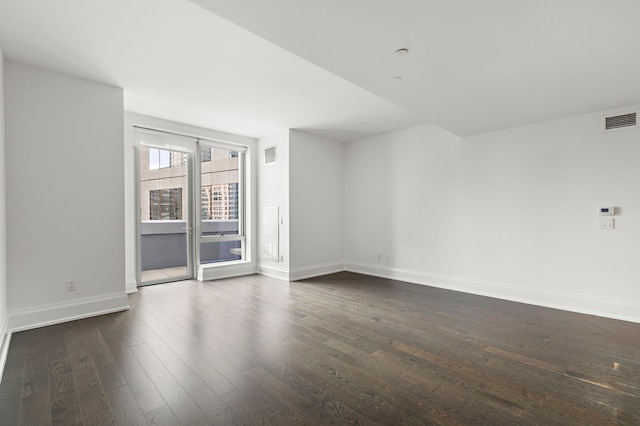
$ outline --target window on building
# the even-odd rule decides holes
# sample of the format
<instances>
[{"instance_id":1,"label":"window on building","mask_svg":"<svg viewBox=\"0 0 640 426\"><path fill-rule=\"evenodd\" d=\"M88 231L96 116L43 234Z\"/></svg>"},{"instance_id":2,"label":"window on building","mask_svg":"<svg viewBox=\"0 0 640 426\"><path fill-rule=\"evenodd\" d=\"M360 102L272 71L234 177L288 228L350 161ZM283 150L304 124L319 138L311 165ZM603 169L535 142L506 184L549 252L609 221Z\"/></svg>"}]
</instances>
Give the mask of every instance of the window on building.
<instances>
[{"instance_id":1,"label":"window on building","mask_svg":"<svg viewBox=\"0 0 640 426\"><path fill-rule=\"evenodd\" d=\"M180 152L165 150L154 148L149 148L149 170L156 170L164 168L182 166L186 165L186 154Z\"/></svg>"},{"instance_id":2,"label":"window on building","mask_svg":"<svg viewBox=\"0 0 640 426\"><path fill-rule=\"evenodd\" d=\"M180 152L172 151L170 153L170 166L173 167L185 166L186 164L187 159L187 155L188 154Z\"/></svg>"},{"instance_id":3,"label":"window on building","mask_svg":"<svg viewBox=\"0 0 640 426\"><path fill-rule=\"evenodd\" d=\"M238 203L238 182L233 183L212 185L206 185L201 187L201 220L236 220L239 218ZM223 203L224 200L232 200L226 203Z\"/></svg>"},{"instance_id":4,"label":"window on building","mask_svg":"<svg viewBox=\"0 0 640 426\"><path fill-rule=\"evenodd\" d=\"M171 188L173 189L151 190L149 195L150 201L150 220L182 220L182 188Z\"/></svg>"},{"instance_id":5,"label":"window on building","mask_svg":"<svg viewBox=\"0 0 640 426\"><path fill-rule=\"evenodd\" d=\"M209 147L201 147L200 154L201 152L201 162L204 162L211 161L211 148Z\"/></svg>"},{"instance_id":6,"label":"window on building","mask_svg":"<svg viewBox=\"0 0 640 426\"><path fill-rule=\"evenodd\" d=\"M169 151L153 148L149 148L149 170L156 170L161 168L165 168L170 166L170 153Z\"/></svg>"}]
</instances>

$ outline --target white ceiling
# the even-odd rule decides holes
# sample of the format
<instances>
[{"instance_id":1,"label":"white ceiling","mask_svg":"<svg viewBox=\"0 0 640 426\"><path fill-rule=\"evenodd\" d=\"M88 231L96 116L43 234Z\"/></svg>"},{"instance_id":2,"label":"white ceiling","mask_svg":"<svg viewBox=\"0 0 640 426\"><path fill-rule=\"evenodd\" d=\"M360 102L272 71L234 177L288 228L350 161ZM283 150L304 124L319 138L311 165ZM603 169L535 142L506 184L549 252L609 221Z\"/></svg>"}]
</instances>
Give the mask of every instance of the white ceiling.
<instances>
[{"instance_id":1,"label":"white ceiling","mask_svg":"<svg viewBox=\"0 0 640 426\"><path fill-rule=\"evenodd\" d=\"M459 135L468 135L573 115L634 104L640 100L640 1L634 0L363 0L241 0L191 0L217 14L234 22L341 77ZM384 84L389 76L402 76L402 84L394 87ZM392 53L399 48L410 48L410 54L400 59Z\"/></svg>"},{"instance_id":2,"label":"white ceiling","mask_svg":"<svg viewBox=\"0 0 640 426\"><path fill-rule=\"evenodd\" d=\"M249 136L263 136L285 128L296 128L346 140L431 122L460 135L470 135L513 126L640 103L640 23L640 3L636 0L397 0L191 0L0 0L0 37L5 57L124 87L126 110ZM386 85L385 78L399 75L403 80L399 86ZM408 56L398 58L392 52L403 47L411 50Z\"/></svg>"},{"instance_id":3,"label":"white ceiling","mask_svg":"<svg viewBox=\"0 0 640 426\"><path fill-rule=\"evenodd\" d=\"M397 106L314 65L186 0L0 0L0 41L6 58L40 66L125 88L125 110L204 127L254 137L265 136L287 128L297 128L342 140L347 140L417 125L421 119Z\"/></svg>"}]
</instances>

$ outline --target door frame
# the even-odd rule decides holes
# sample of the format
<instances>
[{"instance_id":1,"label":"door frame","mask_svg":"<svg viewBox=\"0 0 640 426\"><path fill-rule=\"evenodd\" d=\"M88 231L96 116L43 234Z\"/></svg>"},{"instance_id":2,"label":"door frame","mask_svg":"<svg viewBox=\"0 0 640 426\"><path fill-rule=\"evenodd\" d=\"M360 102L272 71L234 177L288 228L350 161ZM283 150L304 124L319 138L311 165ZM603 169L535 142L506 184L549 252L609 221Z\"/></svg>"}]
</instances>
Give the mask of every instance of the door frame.
<instances>
[{"instance_id":1,"label":"door frame","mask_svg":"<svg viewBox=\"0 0 640 426\"><path fill-rule=\"evenodd\" d=\"M132 134L132 149L134 190L133 194L134 210L135 254L134 265L136 287L180 280L197 279L202 281L217 278L255 273L254 248L251 244L251 231L255 226L254 217L247 208L256 201L247 197L256 197L249 187L253 188L255 176L250 172L251 157L249 153L253 145L248 141L244 143L220 137L213 137L204 132L204 137L196 136L196 132L182 133L169 130L159 129L156 125L136 124L131 122ZM140 146L183 152L189 156L187 163L187 190L189 194L188 216L191 230L189 245L188 275L167 280L142 281L141 276L142 241L141 224L141 190L140 179L141 169ZM203 146L215 148L215 147L237 152L238 157L239 189L239 235L219 236L202 236L200 216L201 202L201 150ZM242 250L242 259L200 264L200 243L214 242L230 241L240 241Z\"/></svg>"},{"instance_id":2,"label":"door frame","mask_svg":"<svg viewBox=\"0 0 640 426\"><path fill-rule=\"evenodd\" d=\"M135 192L136 218L135 226L136 238L136 279L138 287L165 283L170 282L194 279L197 273L196 242L197 238L194 232L196 220L196 205L195 200L196 186L194 170L195 153L188 150L178 150L174 147L168 148L159 144L148 143L143 145L138 144L134 144L134 155L135 173L134 177L136 184ZM140 146L146 146L152 148L169 150L186 154L187 178L186 192L188 197L186 204L187 213L182 215L186 223L185 230L186 238L187 274L165 279L159 279L142 281L142 246L141 197L141 167Z\"/></svg>"}]
</instances>

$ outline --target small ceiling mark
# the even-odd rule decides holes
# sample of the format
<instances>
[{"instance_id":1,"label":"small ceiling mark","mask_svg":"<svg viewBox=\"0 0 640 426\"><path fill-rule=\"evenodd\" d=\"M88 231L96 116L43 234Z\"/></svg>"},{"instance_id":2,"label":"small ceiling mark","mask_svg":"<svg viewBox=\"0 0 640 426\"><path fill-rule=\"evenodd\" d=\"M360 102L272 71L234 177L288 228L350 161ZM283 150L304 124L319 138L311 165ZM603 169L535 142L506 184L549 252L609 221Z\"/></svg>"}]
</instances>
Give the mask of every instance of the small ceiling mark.
<instances>
[{"instance_id":1,"label":"small ceiling mark","mask_svg":"<svg viewBox=\"0 0 640 426\"><path fill-rule=\"evenodd\" d=\"M398 86L402 82L402 78L398 76L393 76L395 77L388 77L385 81L386 84L392 86Z\"/></svg>"}]
</instances>

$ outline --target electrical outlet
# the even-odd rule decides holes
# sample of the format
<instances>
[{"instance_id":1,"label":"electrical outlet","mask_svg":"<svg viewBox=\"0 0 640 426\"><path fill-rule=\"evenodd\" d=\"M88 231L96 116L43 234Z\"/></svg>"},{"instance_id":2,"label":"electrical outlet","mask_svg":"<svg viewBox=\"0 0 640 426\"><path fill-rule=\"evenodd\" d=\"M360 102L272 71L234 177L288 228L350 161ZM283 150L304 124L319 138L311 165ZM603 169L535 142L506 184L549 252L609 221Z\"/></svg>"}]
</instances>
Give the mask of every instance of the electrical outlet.
<instances>
[{"instance_id":1,"label":"electrical outlet","mask_svg":"<svg viewBox=\"0 0 640 426\"><path fill-rule=\"evenodd\" d=\"M377 255L377 259L380 260L381 260L381 253L378 253Z\"/></svg>"},{"instance_id":2,"label":"electrical outlet","mask_svg":"<svg viewBox=\"0 0 640 426\"><path fill-rule=\"evenodd\" d=\"M74 280L69 280L66 282L66 286L67 292L75 292L76 290L76 281Z\"/></svg>"}]
</instances>

